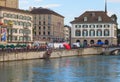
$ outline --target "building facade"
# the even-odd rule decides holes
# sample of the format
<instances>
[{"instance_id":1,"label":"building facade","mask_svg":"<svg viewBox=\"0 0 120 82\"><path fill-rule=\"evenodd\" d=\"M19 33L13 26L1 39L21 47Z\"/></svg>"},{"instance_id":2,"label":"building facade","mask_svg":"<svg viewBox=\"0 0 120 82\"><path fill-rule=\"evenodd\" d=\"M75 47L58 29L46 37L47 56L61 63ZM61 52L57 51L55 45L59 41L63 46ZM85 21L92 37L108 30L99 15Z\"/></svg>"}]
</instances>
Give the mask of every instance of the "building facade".
<instances>
[{"instance_id":1,"label":"building facade","mask_svg":"<svg viewBox=\"0 0 120 82\"><path fill-rule=\"evenodd\" d=\"M71 39L71 27L67 25L65 25L64 28L64 41L68 43L70 43Z\"/></svg>"},{"instance_id":2,"label":"building facade","mask_svg":"<svg viewBox=\"0 0 120 82\"><path fill-rule=\"evenodd\" d=\"M33 35L34 41L37 41L41 43L52 42L59 42L63 41L64 37L64 17L61 15L49 9L43 8L39 7L41 8L33 8L31 12L33 15L34 30L33 34L34 33Z\"/></svg>"},{"instance_id":3,"label":"building facade","mask_svg":"<svg viewBox=\"0 0 120 82\"><path fill-rule=\"evenodd\" d=\"M103 42L107 45L117 44L117 19L116 15L112 15L110 18L107 14L107 12L101 11L87 11L81 15L73 20L71 23L72 25L71 31L72 31L71 37L72 39L71 38L72 43L77 42L81 42L79 43L84 44L88 45L89 43L89 45L98 43L99 42Z\"/></svg>"},{"instance_id":4,"label":"building facade","mask_svg":"<svg viewBox=\"0 0 120 82\"><path fill-rule=\"evenodd\" d=\"M25 43L31 44L33 40L32 33L32 25L33 27L32 19L33 21L32 17L32 13L31 15L30 12L18 9L5 7L0 7L0 22L4 24L2 25L7 25L7 41L10 45L11 42L12 44Z\"/></svg>"},{"instance_id":5,"label":"building facade","mask_svg":"<svg viewBox=\"0 0 120 82\"><path fill-rule=\"evenodd\" d=\"M19 4L19 0L0 0L0 6L13 8L17 8L18 10Z\"/></svg>"}]
</instances>

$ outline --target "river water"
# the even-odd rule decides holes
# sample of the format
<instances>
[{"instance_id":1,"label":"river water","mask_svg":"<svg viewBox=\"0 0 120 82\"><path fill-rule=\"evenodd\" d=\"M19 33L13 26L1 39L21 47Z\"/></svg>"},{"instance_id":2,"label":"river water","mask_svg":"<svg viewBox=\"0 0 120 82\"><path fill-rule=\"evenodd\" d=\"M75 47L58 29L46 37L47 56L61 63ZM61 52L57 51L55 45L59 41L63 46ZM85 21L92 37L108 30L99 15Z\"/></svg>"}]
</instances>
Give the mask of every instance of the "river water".
<instances>
[{"instance_id":1,"label":"river water","mask_svg":"<svg viewBox=\"0 0 120 82\"><path fill-rule=\"evenodd\" d=\"M67 57L54 59L46 60L39 59L35 60L18 61L10 62L4 62L0 63L0 82L120 82L120 56L80 56L78 57Z\"/></svg>"}]
</instances>

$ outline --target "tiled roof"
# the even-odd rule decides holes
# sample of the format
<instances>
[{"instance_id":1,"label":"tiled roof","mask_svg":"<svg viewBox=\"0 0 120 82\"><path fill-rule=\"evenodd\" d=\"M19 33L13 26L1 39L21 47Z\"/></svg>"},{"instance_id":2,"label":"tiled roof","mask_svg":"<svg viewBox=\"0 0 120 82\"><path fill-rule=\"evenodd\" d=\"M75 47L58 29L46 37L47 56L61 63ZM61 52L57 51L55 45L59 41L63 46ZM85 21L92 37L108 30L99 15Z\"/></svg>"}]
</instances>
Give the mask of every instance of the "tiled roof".
<instances>
[{"instance_id":1,"label":"tiled roof","mask_svg":"<svg viewBox=\"0 0 120 82\"><path fill-rule=\"evenodd\" d=\"M13 8L6 7L0 6L0 10L2 10L13 11L18 12L27 13L31 14L30 13L28 10L24 10Z\"/></svg>"},{"instance_id":2,"label":"tiled roof","mask_svg":"<svg viewBox=\"0 0 120 82\"><path fill-rule=\"evenodd\" d=\"M45 8L40 8L42 7L38 8L33 8L31 12L33 14L51 14L59 16L64 18L65 17L61 15L52 10Z\"/></svg>"},{"instance_id":3,"label":"tiled roof","mask_svg":"<svg viewBox=\"0 0 120 82\"><path fill-rule=\"evenodd\" d=\"M112 17L110 17L103 11L87 11L81 15L73 20L71 23L73 24L74 23L117 23L110 18ZM101 17L102 20L100 21L98 21L98 17ZM88 18L87 19L87 21L84 21L84 17Z\"/></svg>"}]
</instances>

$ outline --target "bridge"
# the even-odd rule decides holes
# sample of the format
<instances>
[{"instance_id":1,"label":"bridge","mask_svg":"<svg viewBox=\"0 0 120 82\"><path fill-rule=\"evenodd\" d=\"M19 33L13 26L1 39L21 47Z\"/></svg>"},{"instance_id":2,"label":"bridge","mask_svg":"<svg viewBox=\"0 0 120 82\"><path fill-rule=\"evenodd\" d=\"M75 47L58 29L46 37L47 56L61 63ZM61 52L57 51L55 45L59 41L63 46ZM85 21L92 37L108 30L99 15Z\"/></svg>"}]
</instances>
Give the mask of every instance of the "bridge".
<instances>
[{"instance_id":1,"label":"bridge","mask_svg":"<svg viewBox=\"0 0 120 82\"><path fill-rule=\"evenodd\" d=\"M108 48L103 48L103 53L101 53L101 55L105 54L106 55L120 55L120 47L106 47Z\"/></svg>"}]
</instances>

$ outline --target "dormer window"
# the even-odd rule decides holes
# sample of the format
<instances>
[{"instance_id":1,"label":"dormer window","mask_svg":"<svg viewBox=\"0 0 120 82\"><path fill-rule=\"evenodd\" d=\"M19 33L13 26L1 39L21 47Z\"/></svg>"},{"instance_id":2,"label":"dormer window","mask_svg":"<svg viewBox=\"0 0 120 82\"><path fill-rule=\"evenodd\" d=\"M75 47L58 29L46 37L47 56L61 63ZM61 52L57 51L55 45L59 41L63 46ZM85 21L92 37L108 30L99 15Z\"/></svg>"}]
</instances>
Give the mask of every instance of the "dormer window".
<instances>
[{"instance_id":1,"label":"dormer window","mask_svg":"<svg viewBox=\"0 0 120 82\"><path fill-rule=\"evenodd\" d=\"M100 15L98 18L98 21L102 21L102 17Z\"/></svg>"},{"instance_id":2,"label":"dormer window","mask_svg":"<svg viewBox=\"0 0 120 82\"><path fill-rule=\"evenodd\" d=\"M87 21L87 17L84 17L84 21Z\"/></svg>"},{"instance_id":3,"label":"dormer window","mask_svg":"<svg viewBox=\"0 0 120 82\"><path fill-rule=\"evenodd\" d=\"M92 15L93 18L95 15L94 11L91 15Z\"/></svg>"}]
</instances>

